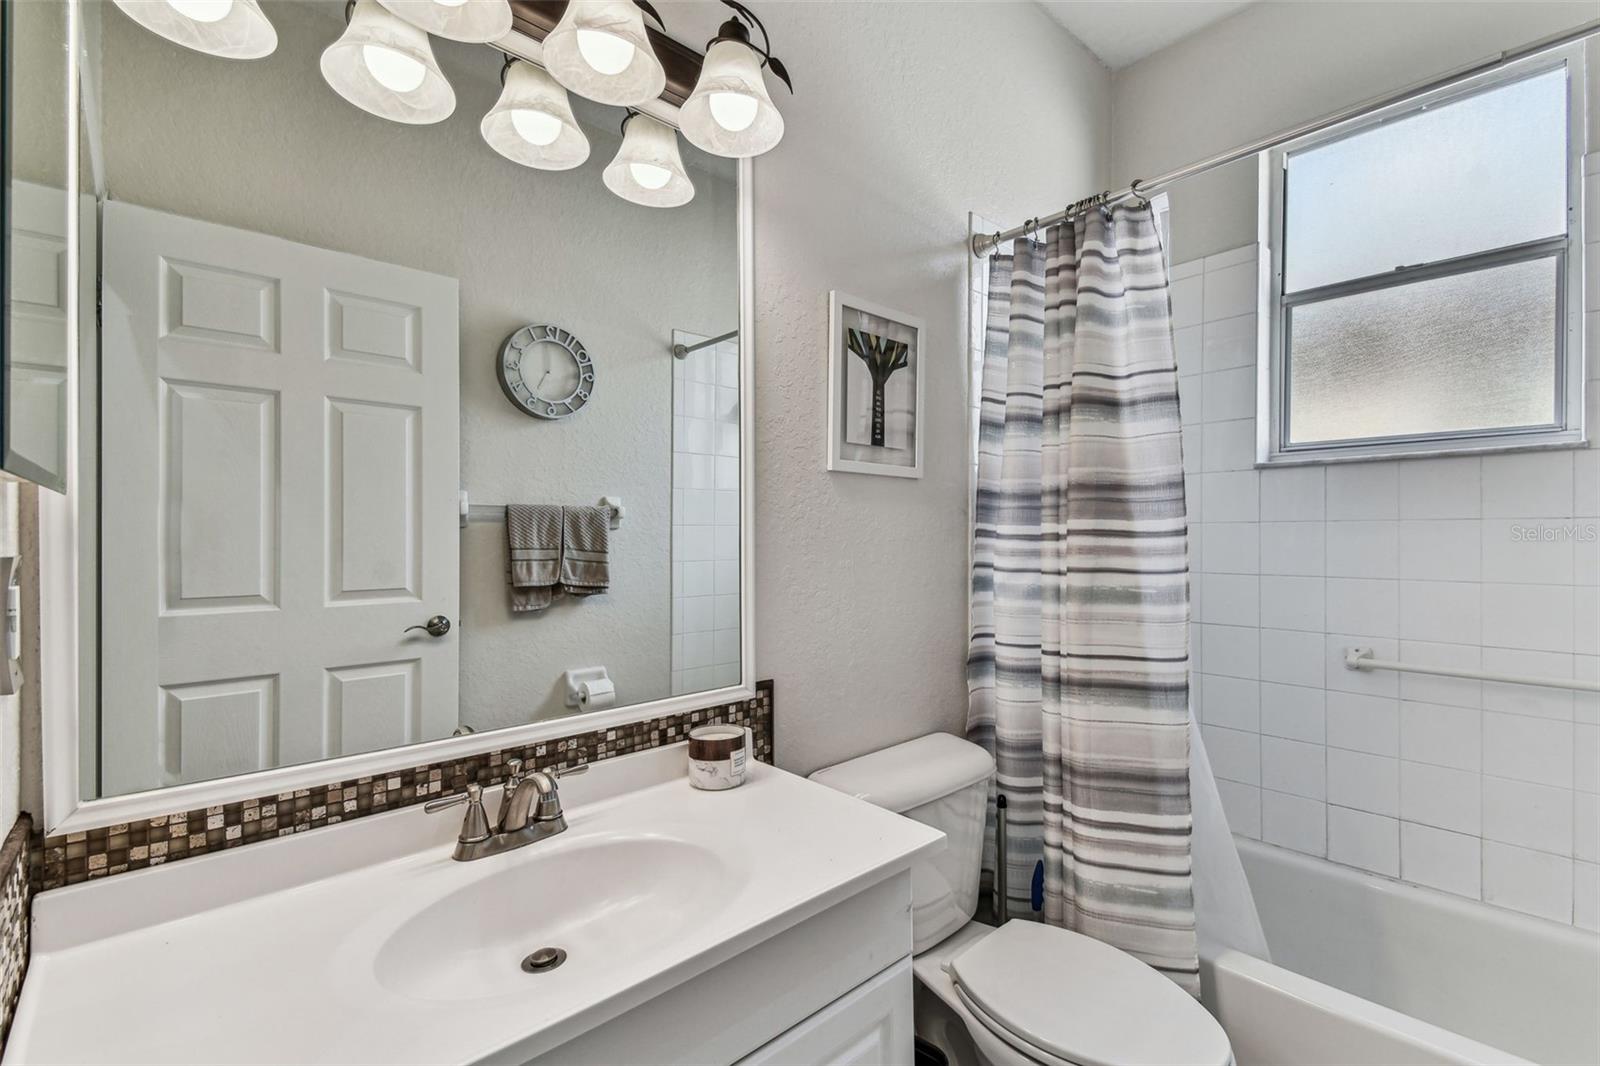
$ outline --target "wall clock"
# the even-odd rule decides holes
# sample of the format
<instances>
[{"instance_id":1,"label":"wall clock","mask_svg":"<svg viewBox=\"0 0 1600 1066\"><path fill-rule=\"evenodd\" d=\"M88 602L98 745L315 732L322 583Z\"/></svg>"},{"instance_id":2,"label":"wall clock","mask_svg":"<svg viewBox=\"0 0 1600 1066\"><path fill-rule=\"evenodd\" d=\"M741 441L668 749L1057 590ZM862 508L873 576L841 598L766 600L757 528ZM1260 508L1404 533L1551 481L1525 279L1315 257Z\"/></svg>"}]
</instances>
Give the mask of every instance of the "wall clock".
<instances>
[{"instance_id":1,"label":"wall clock","mask_svg":"<svg viewBox=\"0 0 1600 1066\"><path fill-rule=\"evenodd\" d=\"M527 324L512 332L502 344L497 365L499 382L505 395L519 410L536 417L553 420L566 417L583 408L592 396L594 381L594 364L582 343L569 331L553 324Z\"/></svg>"}]
</instances>

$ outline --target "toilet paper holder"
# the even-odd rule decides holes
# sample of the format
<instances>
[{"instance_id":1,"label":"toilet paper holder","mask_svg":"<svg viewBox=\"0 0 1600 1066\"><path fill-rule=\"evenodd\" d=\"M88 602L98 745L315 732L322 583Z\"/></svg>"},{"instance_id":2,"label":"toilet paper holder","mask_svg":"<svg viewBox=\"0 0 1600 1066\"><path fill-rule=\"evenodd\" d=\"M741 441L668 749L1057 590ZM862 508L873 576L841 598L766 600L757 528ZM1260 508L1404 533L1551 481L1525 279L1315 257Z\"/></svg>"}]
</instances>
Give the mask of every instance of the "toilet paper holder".
<instances>
[{"instance_id":1,"label":"toilet paper holder","mask_svg":"<svg viewBox=\"0 0 1600 1066\"><path fill-rule=\"evenodd\" d=\"M598 708L612 706L615 701L615 690L604 666L568 670L564 674L566 692L565 705L571 708Z\"/></svg>"}]
</instances>

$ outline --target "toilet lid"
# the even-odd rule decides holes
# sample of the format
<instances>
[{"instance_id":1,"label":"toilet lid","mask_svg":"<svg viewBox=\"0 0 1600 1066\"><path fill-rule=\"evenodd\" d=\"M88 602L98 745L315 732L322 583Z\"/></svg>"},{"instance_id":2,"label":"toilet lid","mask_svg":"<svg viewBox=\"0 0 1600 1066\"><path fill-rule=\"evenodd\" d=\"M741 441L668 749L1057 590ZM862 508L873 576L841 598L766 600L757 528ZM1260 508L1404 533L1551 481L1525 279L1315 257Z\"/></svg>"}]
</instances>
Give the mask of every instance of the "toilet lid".
<instances>
[{"instance_id":1,"label":"toilet lid","mask_svg":"<svg viewBox=\"0 0 1600 1066\"><path fill-rule=\"evenodd\" d=\"M1231 1048L1221 1026L1198 1002L1165 976L1127 953L1086 936L1035 922L1012 920L954 958L947 967L960 992L980 1009L974 1014L987 1025L998 1024L1015 1037L1054 1056L1085 1066L1139 1066L1145 1064L1224 1066L1231 1061Z\"/></svg>"}]
</instances>

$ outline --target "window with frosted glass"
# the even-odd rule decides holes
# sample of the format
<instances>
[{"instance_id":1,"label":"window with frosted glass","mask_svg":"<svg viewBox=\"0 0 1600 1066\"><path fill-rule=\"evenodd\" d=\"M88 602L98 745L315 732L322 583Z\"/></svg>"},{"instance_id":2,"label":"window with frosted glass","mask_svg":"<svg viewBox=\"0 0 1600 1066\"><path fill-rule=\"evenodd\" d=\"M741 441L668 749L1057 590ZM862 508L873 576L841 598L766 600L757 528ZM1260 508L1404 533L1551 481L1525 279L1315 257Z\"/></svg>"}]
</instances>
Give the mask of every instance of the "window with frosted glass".
<instances>
[{"instance_id":1,"label":"window with frosted glass","mask_svg":"<svg viewBox=\"0 0 1600 1066\"><path fill-rule=\"evenodd\" d=\"M1275 188L1279 245L1274 272L1274 458L1296 452L1381 451L1385 442L1459 442L1567 432L1565 312L1570 232L1569 68L1547 63L1542 71L1477 85L1283 151Z\"/></svg>"},{"instance_id":2,"label":"window with frosted glass","mask_svg":"<svg viewBox=\"0 0 1600 1066\"><path fill-rule=\"evenodd\" d=\"M1290 316L1289 429L1292 442L1314 442L1445 434L1551 425L1555 422L1555 335L1557 280L1553 260L1545 258L1338 297L1293 308Z\"/></svg>"}]
</instances>

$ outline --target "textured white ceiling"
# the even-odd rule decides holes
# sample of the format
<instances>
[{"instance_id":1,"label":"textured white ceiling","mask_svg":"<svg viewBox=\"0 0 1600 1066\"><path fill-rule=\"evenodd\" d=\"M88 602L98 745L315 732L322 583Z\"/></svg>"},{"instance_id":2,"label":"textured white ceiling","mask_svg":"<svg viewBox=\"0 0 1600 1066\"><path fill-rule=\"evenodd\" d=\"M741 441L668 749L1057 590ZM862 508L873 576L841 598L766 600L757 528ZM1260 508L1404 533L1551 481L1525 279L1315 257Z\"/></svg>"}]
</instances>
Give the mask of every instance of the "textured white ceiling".
<instances>
[{"instance_id":1,"label":"textured white ceiling","mask_svg":"<svg viewBox=\"0 0 1600 1066\"><path fill-rule=\"evenodd\" d=\"M1247 6L1253 0L1038 0L1040 6L1091 50L1101 61L1114 70L1127 66L1188 36L1205 26L1225 18Z\"/></svg>"}]
</instances>

